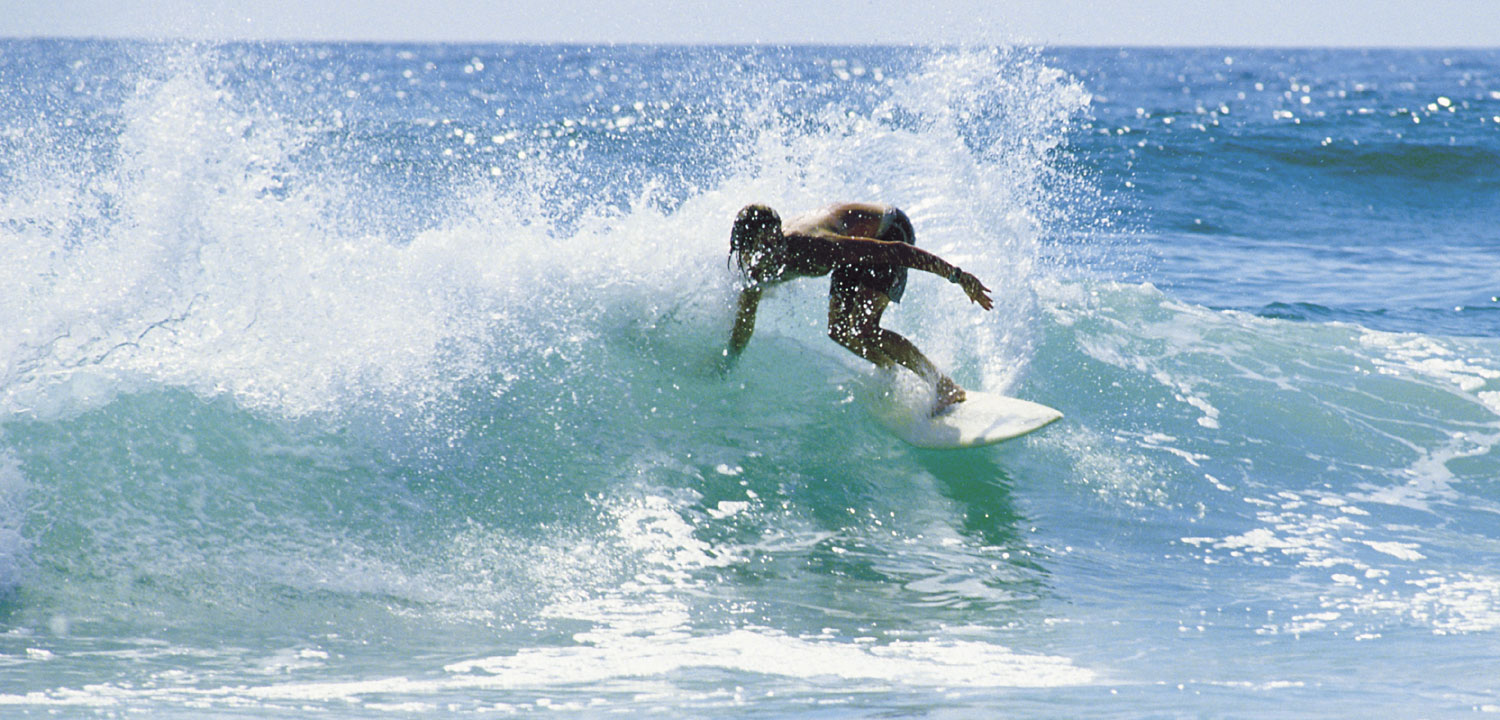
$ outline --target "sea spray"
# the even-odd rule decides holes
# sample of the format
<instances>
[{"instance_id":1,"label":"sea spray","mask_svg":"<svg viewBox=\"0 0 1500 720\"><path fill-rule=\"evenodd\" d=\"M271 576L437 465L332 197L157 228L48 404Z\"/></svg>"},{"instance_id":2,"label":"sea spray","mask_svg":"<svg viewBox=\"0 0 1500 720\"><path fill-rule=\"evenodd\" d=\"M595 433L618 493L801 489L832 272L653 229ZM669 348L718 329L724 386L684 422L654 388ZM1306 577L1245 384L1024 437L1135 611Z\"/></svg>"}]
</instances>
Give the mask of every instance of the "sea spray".
<instances>
[{"instance_id":1,"label":"sea spray","mask_svg":"<svg viewBox=\"0 0 1500 720\"><path fill-rule=\"evenodd\" d=\"M0 265L0 459L0 705L35 714L250 712L273 717L551 711L664 715L943 714L1287 713L1337 716L1362 703L1396 713L1458 712L1489 703L1482 656L1496 627L1493 531L1498 351L1486 327L1485 182L1412 190L1413 174L1386 174L1398 191L1355 206L1349 194L1385 188L1320 143L1440 128L1472 148L1490 144L1488 55L1394 54L1211 53L1204 51L332 45L173 45L35 41L0 55L4 103L0 238L13 261ZM714 373L737 280L726 265L727 228L740 205L762 200L791 215L837 199L890 201L910 211L921 243L986 279L1003 303L985 314L941 279L919 274L887 319L967 383L1039 400L1068 414L1038 435L979 452L913 450L871 422L860 392L889 379L826 339L826 281L796 281L766 300L755 340L730 376ZM1447 664L1441 680L1417 673L1412 658Z\"/></svg>"}]
</instances>

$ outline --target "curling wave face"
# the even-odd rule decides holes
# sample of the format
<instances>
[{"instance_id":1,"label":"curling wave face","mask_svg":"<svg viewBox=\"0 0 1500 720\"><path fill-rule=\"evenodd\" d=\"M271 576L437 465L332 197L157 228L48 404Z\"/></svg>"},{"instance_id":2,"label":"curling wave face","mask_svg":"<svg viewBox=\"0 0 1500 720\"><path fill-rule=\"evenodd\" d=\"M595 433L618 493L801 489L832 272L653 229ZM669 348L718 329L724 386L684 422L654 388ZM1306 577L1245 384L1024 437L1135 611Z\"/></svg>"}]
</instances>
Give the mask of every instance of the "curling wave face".
<instances>
[{"instance_id":1,"label":"curling wave face","mask_svg":"<svg viewBox=\"0 0 1500 720\"><path fill-rule=\"evenodd\" d=\"M1500 627L1500 582L1476 558L1491 542L1500 419L1500 348L1487 333L1416 332L1317 296L1221 275L1229 301L1206 300L1208 268L1277 255L1248 233L1189 246L1172 218L1132 236L1119 233L1114 179L1177 181L1179 171L1116 148L1120 87L1030 51L358 46L199 46L7 41L0 77L18 106L0 137L0 234L8 253L0 284L0 703L33 712L203 707L293 716L314 706L353 716L458 711L792 712L1084 707L1118 689L1141 707L1203 710L1175 686L1269 710L1300 688L1338 682L1369 698L1393 691L1320 673L1333 656L1399 676L1413 657L1462 656ZM751 199L795 212L836 199L875 199L903 206L923 243L996 288L997 312L982 314L943 280L918 274L888 321L964 382L1062 407L1069 418L1032 438L980 453L913 452L868 421L863 399L891 382L825 339L826 286L795 282L766 299L755 342L729 379L713 373L736 281L726 262L728 222ZM1229 227L1246 195L1229 195L1211 227ZM1162 288L1117 279L1155 272Z\"/></svg>"}]
</instances>

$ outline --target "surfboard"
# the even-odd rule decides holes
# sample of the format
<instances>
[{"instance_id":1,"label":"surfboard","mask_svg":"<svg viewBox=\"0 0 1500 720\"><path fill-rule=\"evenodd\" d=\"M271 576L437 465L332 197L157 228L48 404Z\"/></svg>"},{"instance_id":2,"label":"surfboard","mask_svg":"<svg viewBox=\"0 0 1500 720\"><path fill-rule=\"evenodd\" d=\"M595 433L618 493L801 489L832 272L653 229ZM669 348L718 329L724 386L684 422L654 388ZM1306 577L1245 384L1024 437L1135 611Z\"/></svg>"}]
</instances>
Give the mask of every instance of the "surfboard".
<instances>
[{"instance_id":1,"label":"surfboard","mask_svg":"<svg viewBox=\"0 0 1500 720\"><path fill-rule=\"evenodd\" d=\"M949 407L942 413L934 416L924 407L914 407L898 402L879 403L871 409L871 417L890 432L913 446L932 449L953 449L985 446L1022 436L1039 429L1061 418L1063 413L1055 409L1035 402L993 393L967 391L967 400Z\"/></svg>"}]
</instances>

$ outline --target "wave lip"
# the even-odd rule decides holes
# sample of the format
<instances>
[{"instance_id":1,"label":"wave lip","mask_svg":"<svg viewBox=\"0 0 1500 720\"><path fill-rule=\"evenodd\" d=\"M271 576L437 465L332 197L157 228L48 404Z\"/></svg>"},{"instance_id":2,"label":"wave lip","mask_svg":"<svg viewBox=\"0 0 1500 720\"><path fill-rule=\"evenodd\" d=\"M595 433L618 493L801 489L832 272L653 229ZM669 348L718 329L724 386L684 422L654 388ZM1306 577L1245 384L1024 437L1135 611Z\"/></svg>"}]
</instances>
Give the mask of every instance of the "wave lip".
<instances>
[{"instance_id":1,"label":"wave lip","mask_svg":"<svg viewBox=\"0 0 1500 720\"><path fill-rule=\"evenodd\" d=\"M1423 333L1452 336L1500 337L1500 306L1488 305L1460 304L1447 308L1418 307L1398 308L1369 308L1330 306L1312 302L1272 302L1254 310L1253 315L1268 319L1320 323L1347 323L1378 331Z\"/></svg>"}]
</instances>

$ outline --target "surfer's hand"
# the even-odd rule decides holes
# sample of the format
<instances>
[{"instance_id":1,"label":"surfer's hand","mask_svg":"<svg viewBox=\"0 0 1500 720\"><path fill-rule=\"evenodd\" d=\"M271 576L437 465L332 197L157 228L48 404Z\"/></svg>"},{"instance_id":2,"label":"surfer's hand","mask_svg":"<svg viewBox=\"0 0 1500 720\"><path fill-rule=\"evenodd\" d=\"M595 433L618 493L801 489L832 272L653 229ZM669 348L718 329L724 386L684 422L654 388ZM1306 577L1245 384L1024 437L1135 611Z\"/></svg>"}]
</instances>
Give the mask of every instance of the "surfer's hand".
<instances>
[{"instance_id":1,"label":"surfer's hand","mask_svg":"<svg viewBox=\"0 0 1500 720\"><path fill-rule=\"evenodd\" d=\"M968 272L961 272L957 280L970 299L979 304L986 310L992 309L993 301L988 294L989 288L983 285L976 276Z\"/></svg>"},{"instance_id":2,"label":"surfer's hand","mask_svg":"<svg viewBox=\"0 0 1500 720\"><path fill-rule=\"evenodd\" d=\"M739 353L726 349L715 359L714 366L714 370L718 377L722 379L726 379L737 364Z\"/></svg>"}]
</instances>

